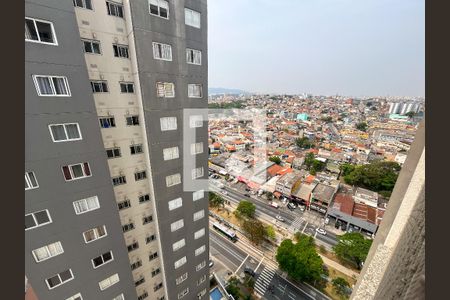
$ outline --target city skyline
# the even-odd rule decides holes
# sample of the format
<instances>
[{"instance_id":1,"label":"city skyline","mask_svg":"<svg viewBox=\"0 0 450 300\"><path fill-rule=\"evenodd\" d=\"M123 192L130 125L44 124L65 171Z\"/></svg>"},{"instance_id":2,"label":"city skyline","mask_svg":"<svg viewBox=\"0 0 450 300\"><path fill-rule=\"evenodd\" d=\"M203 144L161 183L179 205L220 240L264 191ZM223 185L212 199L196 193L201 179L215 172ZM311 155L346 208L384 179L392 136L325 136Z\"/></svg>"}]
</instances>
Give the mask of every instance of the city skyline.
<instances>
[{"instance_id":1,"label":"city skyline","mask_svg":"<svg viewBox=\"0 0 450 300\"><path fill-rule=\"evenodd\" d=\"M210 3L209 24L209 76L210 86L244 90L255 93L268 93L291 94L308 93L324 95L385 96L423 97L425 93L424 40L424 1L401 1L394 3L387 1L367 1L360 3L346 0L323 3L319 1L311 2L279 1L277 6L268 1L260 1L257 7L250 1L239 1L239 10L228 2L218 0ZM286 51L289 55L279 55L277 50Z\"/></svg>"}]
</instances>

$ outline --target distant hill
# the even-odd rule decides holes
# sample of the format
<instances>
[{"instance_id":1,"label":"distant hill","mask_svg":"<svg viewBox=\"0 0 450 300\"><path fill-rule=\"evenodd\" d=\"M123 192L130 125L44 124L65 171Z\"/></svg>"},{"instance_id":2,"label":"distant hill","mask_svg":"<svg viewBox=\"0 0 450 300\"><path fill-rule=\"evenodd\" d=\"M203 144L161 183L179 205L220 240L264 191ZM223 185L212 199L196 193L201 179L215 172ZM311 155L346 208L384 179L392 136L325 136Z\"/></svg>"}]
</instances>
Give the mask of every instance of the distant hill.
<instances>
[{"instance_id":1,"label":"distant hill","mask_svg":"<svg viewBox=\"0 0 450 300\"><path fill-rule=\"evenodd\" d=\"M209 95L226 94L232 94L236 95L243 94L252 94L248 92L243 90L238 89L220 88L215 88L213 87L208 89L208 93Z\"/></svg>"}]
</instances>

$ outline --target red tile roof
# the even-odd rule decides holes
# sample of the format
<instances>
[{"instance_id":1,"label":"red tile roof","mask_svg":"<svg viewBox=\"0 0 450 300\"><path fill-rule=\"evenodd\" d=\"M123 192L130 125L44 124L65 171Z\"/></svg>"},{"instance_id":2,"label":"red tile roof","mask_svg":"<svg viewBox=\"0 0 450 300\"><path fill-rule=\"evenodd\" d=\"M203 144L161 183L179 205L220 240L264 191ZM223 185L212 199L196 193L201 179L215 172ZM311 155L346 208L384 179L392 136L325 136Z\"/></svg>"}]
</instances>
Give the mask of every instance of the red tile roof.
<instances>
[{"instance_id":1,"label":"red tile roof","mask_svg":"<svg viewBox=\"0 0 450 300\"><path fill-rule=\"evenodd\" d=\"M335 195L334 203L339 203L340 205L340 211L346 214L351 215L353 211L354 203L352 195L349 194L339 193Z\"/></svg>"},{"instance_id":2,"label":"red tile roof","mask_svg":"<svg viewBox=\"0 0 450 300\"><path fill-rule=\"evenodd\" d=\"M267 171L268 172L270 176L272 176L276 175L279 171L283 169L284 168L276 164L274 164L274 165L268 168Z\"/></svg>"}]
</instances>

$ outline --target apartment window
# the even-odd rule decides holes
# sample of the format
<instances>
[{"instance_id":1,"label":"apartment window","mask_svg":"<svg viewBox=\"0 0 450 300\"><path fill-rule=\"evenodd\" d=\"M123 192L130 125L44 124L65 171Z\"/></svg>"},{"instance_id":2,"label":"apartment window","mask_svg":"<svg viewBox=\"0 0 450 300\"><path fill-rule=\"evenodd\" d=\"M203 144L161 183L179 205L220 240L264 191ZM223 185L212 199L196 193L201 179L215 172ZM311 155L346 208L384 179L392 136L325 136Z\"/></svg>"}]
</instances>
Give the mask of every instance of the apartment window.
<instances>
[{"instance_id":1,"label":"apartment window","mask_svg":"<svg viewBox=\"0 0 450 300\"><path fill-rule=\"evenodd\" d=\"M201 254L206 250L206 246L204 245L200 247L195 250L195 256L197 256Z\"/></svg>"},{"instance_id":2,"label":"apartment window","mask_svg":"<svg viewBox=\"0 0 450 300\"><path fill-rule=\"evenodd\" d=\"M196 221L203 218L204 216L204 210L201 210L193 214L193 221Z\"/></svg>"},{"instance_id":3,"label":"apartment window","mask_svg":"<svg viewBox=\"0 0 450 300\"><path fill-rule=\"evenodd\" d=\"M139 117L138 115L134 115L132 116L127 116L126 119L126 125L128 126L132 126L139 125Z\"/></svg>"},{"instance_id":4,"label":"apartment window","mask_svg":"<svg viewBox=\"0 0 450 300\"><path fill-rule=\"evenodd\" d=\"M151 261L157 258L158 257L158 253L156 252L155 252L149 255L149 261Z\"/></svg>"},{"instance_id":5,"label":"apartment window","mask_svg":"<svg viewBox=\"0 0 450 300\"><path fill-rule=\"evenodd\" d=\"M53 222L50 215L47 209L39 211L28 214L25 215L25 230L26 230L42 226Z\"/></svg>"},{"instance_id":6,"label":"apartment window","mask_svg":"<svg viewBox=\"0 0 450 300\"><path fill-rule=\"evenodd\" d=\"M64 251L61 242L57 241L59 242L52 243L48 245L38 248L32 251L34 258L38 263L48 259L55 256L62 254Z\"/></svg>"},{"instance_id":7,"label":"apartment window","mask_svg":"<svg viewBox=\"0 0 450 300\"><path fill-rule=\"evenodd\" d=\"M117 296L112 299L113 300L125 300L125 298L123 294L121 294Z\"/></svg>"},{"instance_id":8,"label":"apartment window","mask_svg":"<svg viewBox=\"0 0 450 300\"><path fill-rule=\"evenodd\" d=\"M57 45L57 41L55 31L52 23L47 21L30 18L25 18L25 40L31 42L35 42L39 43Z\"/></svg>"},{"instance_id":9,"label":"apartment window","mask_svg":"<svg viewBox=\"0 0 450 300\"><path fill-rule=\"evenodd\" d=\"M64 177L66 181L70 181L87 177L91 177L91 173L89 163L85 162L84 163L80 163L71 165L63 166L62 169Z\"/></svg>"},{"instance_id":10,"label":"apartment window","mask_svg":"<svg viewBox=\"0 0 450 300\"><path fill-rule=\"evenodd\" d=\"M172 200L168 202L169 209L170 211L180 207L182 206L182 198L179 198Z\"/></svg>"},{"instance_id":11,"label":"apartment window","mask_svg":"<svg viewBox=\"0 0 450 300\"><path fill-rule=\"evenodd\" d=\"M145 290L145 292L138 296L138 300L142 300L148 297L148 294Z\"/></svg>"},{"instance_id":12,"label":"apartment window","mask_svg":"<svg viewBox=\"0 0 450 300\"><path fill-rule=\"evenodd\" d=\"M194 115L190 116L190 128L195 128L202 127L203 125L203 116L201 115Z\"/></svg>"},{"instance_id":13,"label":"apartment window","mask_svg":"<svg viewBox=\"0 0 450 300\"><path fill-rule=\"evenodd\" d=\"M175 96L174 84L173 83L165 82L158 82L156 83L157 93L157 97L164 98L174 98Z\"/></svg>"},{"instance_id":14,"label":"apartment window","mask_svg":"<svg viewBox=\"0 0 450 300\"><path fill-rule=\"evenodd\" d=\"M200 28L200 18L201 14L199 12L186 8L185 9L185 24L193 27Z\"/></svg>"},{"instance_id":15,"label":"apartment window","mask_svg":"<svg viewBox=\"0 0 450 300\"><path fill-rule=\"evenodd\" d=\"M202 96L202 85L200 84L188 84L188 97L191 98L201 98Z\"/></svg>"},{"instance_id":16,"label":"apartment window","mask_svg":"<svg viewBox=\"0 0 450 300\"><path fill-rule=\"evenodd\" d=\"M136 154L143 153L143 148L142 144L132 144L134 145L130 145L130 154L132 155Z\"/></svg>"},{"instance_id":17,"label":"apartment window","mask_svg":"<svg viewBox=\"0 0 450 300\"><path fill-rule=\"evenodd\" d=\"M201 51L187 48L186 51L186 55L187 63L190 64L201 65Z\"/></svg>"},{"instance_id":18,"label":"apartment window","mask_svg":"<svg viewBox=\"0 0 450 300\"><path fill-rule=\"evenodd\" d=\"M112 251L109 251L99 256L94 258L91 260L94 268L95 269L103 265L112 261L113 261L114 258L113 257Z\"/></svg>"},{"instance_id":19,"label":"apartment window","mask_svg":"<svg viewBox=\"0 0 450 300\"><path fill-rule=\"evenodd\" d=\"M132 83L121 82L120 85L121 93L134 93L134 84Z\"/></svg>"},{"instance_id":20,"label":"apartment window","mask_svg":"<svg viewBox=\"0 0 450 300\"><path fill-rule=\"evenodd\" d=\"M175 261L174 265L175 269L177 269L183 265L187 262L187 259L185 255L184 257L183 257L180 259L176 261Z\"/></svg>"},{"instance_id":21,"label":"apartment window","mask_svg":"<svg viewBox=\"0 0 450 300\"><path fill-rule=\"evenodd\" d=\"M183 292L178 293L178 299L181 299L182 298L189 293L189 288L187 288L182 291Z\"/></svg>"},{"instance_id":22,"label":"apartment window","mask_svg":"<svg viewBox=\"0 0 450 300\"><path fill-rule=\"evenodd\" d=\"M154 42L152 43L153 49L153 53L154 59L169 61L172 61L172 49L171 45L167 44L157 43L159 42Z\"/></svg>"},{"instance_id":23,"label":"apartment window","mask_svg":"<svg viewBox=\"0 0 450 300\"><path fill-rule=\"evenodd\" d=\"M166 176L166 186L169 187L176 185L181 183L181 176L178 172L177 174Z\"/></svg>"},{"instance_id":24,"label":"apartment window","mask_svg":"<svg viewBox=\"0 0 450 300\"><path fill-rule=\"evenodd\" d=\"M104 237L107 236L106 226L104 225L102 225L88 230L82 233L86 244L96 240Z\"/></svg>"},{"instance_id":25,"label":"apartment window","mask_svg":"<svg viewBox=\"0 0 450 300\"><path fill-rule=\"evenodd\" d=\"M106 153L108 158L114 158L121 157L121 152L119 147L116 147L112 148L106 149Z\"/></svg>"},{"instance_id":26,"label":"apartment window","mask_svg":"<svg viewBox=\"0 0 450 300\"><path fill-rule=\"evenodd\" d=\"M180 284L188 278L188 274L187 272L177 278L176 279L176 284L178 285Z\"/></svg>"},{"instance_id":27,"label":"apartment window","mask_svg":"<svg viewBox=\"0 0 450 300\"><path fill-rule=\"evenodd\" d=\"M74 210L77 215L85 213L100 208L100 206L99 201L97 196L94 196L79 200L73 202Z\"/></svg>"},{"instance_id":28,"label":"apartment window","mask_svg":"<svg viewBox=\"0 0 450 300\"><path fill-rule=\"evenodd\" d=\"M36 75L33 75L33 78L37 92L39 96L43 96L70 97L71 95L67 77L63 76Z\"/></svg>"},{"instance_id":29,"label":"apartment window","mask_svg":"<svg viewBox=\"0 0 450 300\"><path fill-rule=\"evenodd\" d=\"M163 157L165 161L179 158L179 151L178 147L170 147L172 148L167 148L163 149Z\"/></svg>"},{"instance_id":30,"label":"apartment window","mask_svg":"<svg viewBox=\"0 0 450 300\"><path fill-rule=\"evenodd\" d=\"M55 275L52 277L48 278L45 280L49 289L52 289L65 283L73 279L74 277L71 269L69 269Z\"/></svg>"},{"instance_id":31,"label":"apartment window","mask_svg":"<svg viewBox=\"0 0 450 300\"><path fill-rule=\"evenodd\" d=\"M94 93L105 93L109 92L108 85L107 86L107 81L99 81L95 80L97 81L90 81L93 94Z\"/></svg>"},{"instance_id":32,"label":"apartment window","mask_svg":"<svg viewBox=\"0 0 450 300\"><path fill-rule=\"evenodd\" d=\"M138 242L133 242L133 243L127 246L128 253L129 252L131 252L139 248L139 246Z\"/></svg>"},{"instance_id":33,"label":"apartment window","mask_svg":"<svg viewBox=\"0 0 450 300\"><path fill-rule=\"evenodd\" d=\"M200 299L204 296L205 296L207 292L206 289L203 289L202 291L197 294L198 299Z\"/></svg>"},{"instance_id":34,"label":"apartment window","mask_svg":"<svg viewBox=\"0 0 450 300\"><path fill-rule=\"evenodd\" d=\"M203 276L198 279L200 280L197 280L197 285L201 285L202 283L206 281L206 275L203 275Z\"/></svg>"},{"instance_id":35,"label":"apartment window","mask_svg":"<svg viewBox=\"0 0 450 300\"><path fill-rule=\"evenodd\" d=\"M115 122L115 118L113 117L100 117L99 120L101 129L102 128L107 128L116 127Z\"/></svg>"},{"instance_id":36,"label":"apartment window","mask_svg":"<svg viewBox=\"0 0 450 300\"><path fill-rule=\"evenodd\" d=\"M120 210L121 210L131 207L131 203L129 199L125 199L127 200L122 201L118 203L117 203L119 211Z\"/></svg>"},{"instance_id":37,"label":"apartment window","mask_svg":"<svg viewBox=\"0 0 450 300\"><path fill-rule=\"evenodd\" d=\"M186 242L185 244L185 240L184 238L174 243L173 244L173 250L174 252L180 249L185 246Z\"/></svg>"},{"instance_id":38,"label":"apartment window","mask_svg":"<svg viewBox=\"0 0 450 300\"><path fill-rule=\"evenodd\" d=\"M113 48L114 56L116 57L125 58L129 58L129 55L128 46L125 45L113 44Z\"/></svg>"},{"instance_id":39,"label":"apartment window","mask_svg":"<svg viewBox=\"0 0 450 300\"><path fill-rule=\"evenodd\" d=\"M155 292L163 287L163 283L162 282L154 286L154 292Z\"/></svg>"},{"instance_id":40,"label":"apartment window","mask_svg":"<svg viewBox=\"0 0 450 300\"><path fill-rule=\"evenodd\" d=\"M136 281L135 280L135 285L136 287L140 285L145 282L145 277L141 277L141 278Z\"/></svg>"},{"instance_id":41,"label":"apartment window","mask_svg":"<svg viewBox=\"0 0 450 300\"><path fill-rule=\"evenodd\" d=\"M121 5L121 4L108 1L106 1L107 11L108 15L115 16L123 18L124 17L123 12L123 5Z\"/></svg>"},{"instance_id":42,"label":"apartment window","mask_svg":"<svg viewBox=\"0 0 450 300\"><path fill-rule=\"evenodd\" d=\"M151 271L151 276L154 277L160 273L160 268L158 268L156 269Z\"/></svg>"},{"instance_id":43,"label":"apartment window","mask_svg":"<svg viewBox=\"0 0 450 300\"><path fill-rule=\"evenodd\" d=\"M153 219L152 215L148 216L143 217L143 225L145 225L153 221Z\"/></svg>"},{"instance_id":44,"label":"apartment window","mask_svg":"<svg viewBox=\"0 0 450 300\"><path fill-rule=\"evenodd\" d=\"M205 228L203 228L199 230L194 233L194 239L198 239L204 236L205 234Z\"/></svg>"},{"instance_id":45,"label":"apartment window","mask_svg":"<svg viewBox=\"0 0 450 300\"><path fill-rule=\"evenodd\" d=\"M148 194L144 194L146 195L142 195L138 197L138 202L141 203L147 202L150 201L150 195Z\"/></svg>"},{"instance_id":46,"label":"apartment window","mask_svg":"<svg viewBox=\"0 0 450 300\"><path fill-rule=\"evenodd\" d=\"M141 260L137 260L136 262L130 265L131 267L131 269L132 271L142 266L142 262Z\"/></svg>"},{"instance_id":47,"label":"apartment window","mask_svg":"<svg viewBox=\"0 0 450 300\"><path fill-rule=\"evenodd\" d=\"M204 175L204 171L203 167L198 167L200 168L196 168L191 171L192 179L194 179L202 177Z\"/></svg>"},{"instance_id":48,"label":"apartment window","mask_svg":"<svg viewBox=\"0 0 450 300\"><path fill-rule=\"evenodd\" d=\"M79 125L78 123L65 123L63 124L53 124L49 125L49 128L53 142L63 142L80 140L82 139L80 130Z\"/></svg>"},{"instance_id":49,"label":"apartment window","mask_svg":"<svg viewBox=\"0 0 450 300\"><path fill-rule=\"evenodd\" d=\"M119 275L117 273L99 282L99 286L102 291L106 289L120 281Z\"/></svg>"},{"instance_id":50,"label":"apartment window","mask_svg":"<svg viewBox=\"0 0 450 300\"><path fill-rule=\"evenodd\" d=\"M82 39L82 40L84 47L84 51L85 53L94 54L101 54L100 45L100 41L96 40L92 40Z\"/></svg>"},{"instance_id":51,"label":"apartment window","mask_svg":"<svg viewBox=\"0 0 450 300\"><path fill-rule=\"evenodd\" d=\"M126 176L122 175L122 176L113 177L112 180L113 186L116 186L128 183L126 181Z\"/></svg>"},{"instance_id":52,"label":"apartment window","mask_svg":"<svg viewBox=\"0 0 450 300\"><path fill-rule=\"evenodd\" d=\"M195 143L191 144L191 154L194 155L203 153L203 142L197 142L199 143Z\"/></svg>"},{"instance_id":53,"label":"apartment window","mask_svg":"<svg viewBox=\"0 0 450 300\"><path fill-rule=\"evenodd\" d=\"M149 10L150 14L158 16L163 18L168 19L169 11L169 9L168 2L164 0L149 0Z\"/></svg>"},{"instance_id":54,"label":"apartment window","mask_svg":"<svg viewBox=\"0 0 450 300\"><path fill-rule=\"evenodd\" d=\"M66 299L67 300L83 300L82 297L81 293L78 293Z\"/></svg>"},{"instance_id":55,"label":"apartment window","mask_svg":"<svg viewBox=\"0 0 450 300\"><path fill-rule=\"evenodd\" d=\"M39 187L36 177L34 172L25 172L25 190L34 189Z\"/></svg>"},{"instance_id":56,"label":"apartment window","mask_svg":"<svg viewBox=\"0 0 450 300\"><path fill-rule=\"evenodd\" d=\"M202 269L206 266L206 261L203 261L203 262L197 265L196 267L196 271L200 271Z\"/></svg>"},{"instance_id":57,"label":"apartment window","mask_svg":"<svg viewBox=\"0 0 450 300\"><path fill-rule=\"evenodd\" d=\"M78 7L93 10L91 0L73 0L73 3L75 7Z\"/></svg>"},{"instance_id":58,"label":"apartment window","mask_svg":"<svg viewBox=\"0 0 450 300\"><path fill-rule=\"evenodd\" d=\"M122 225L122 229L124 233L134 229L135 227L134 223L132 222L130 222L130 223Z\"/></svg>"},{"instance_id":59,"label":"apartment window","mask_svg":"<svg viewBox=\"0 0 450 300\"><path fill-rule=\"evenodd\" d=\"M156 235L154 234L152 235L151 235L147 237L146 238L146 244L147 244L155 240L156 240Z\"/></svg>"},{"instance_id":60,"label":"apartment window","mask_svg":"<svg viewBox=\"0 0 450 300\"><path fill-rule=\"evenodd\" d=\"M177 130L177 118L175 117L162 117L164 118L160 118L161 131Z\"/></svg>"},{"instance_id":61,"label":"apartment window","mask_svg":"<svg viewBox=\"0 0 450 300\"><path fill-rule=\"evenodd\" d=\"M139 181L144 179L147 178L146 173L146 171L138 171L140 172L136 172L134 175L135 177L135 181Z\"/></svg>"},{"instance_id":62,"label":"apartment window","mask_svg":"<svg viewBox=\"0 0 450 300\"><path fill-rule=\"evenodd\" d=\"M198 190L200 191L193 192L193 201L196 201L203 198L204 196L204 190Z\"/></svg>"},{"instance_id":63,"label":"apartment window","mask_svg":"<svg viewBox=\"0 0 450 300\"><path fill-rule=\"evenodd\" d=\"M176 221L171 224L171 232L174 232L182 228L183 226L184 228L184 221L185 220L181 219L177 221Z\"/></svg>"}]
</instances>

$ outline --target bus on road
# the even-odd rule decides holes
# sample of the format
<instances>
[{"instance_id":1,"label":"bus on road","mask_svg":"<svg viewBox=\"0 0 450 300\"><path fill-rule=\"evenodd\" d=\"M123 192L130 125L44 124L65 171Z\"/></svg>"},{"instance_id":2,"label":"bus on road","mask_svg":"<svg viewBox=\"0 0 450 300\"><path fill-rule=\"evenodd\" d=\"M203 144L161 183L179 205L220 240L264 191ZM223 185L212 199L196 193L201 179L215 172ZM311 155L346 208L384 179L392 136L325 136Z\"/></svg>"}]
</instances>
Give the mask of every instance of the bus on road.
<instances>
[{"instance_id":1,"label":"bus on road","mask_svg":"<svg viewBox=\"0 0 450 300\"><path fill-rule=\"evenodd\" d=\"M224 235L233 242L235 242L237 241L237 237L236 233L232 230L228 228L222 224L218 223L219 222L214 222L212 227Z\"/></svg>"}]
</instances>

